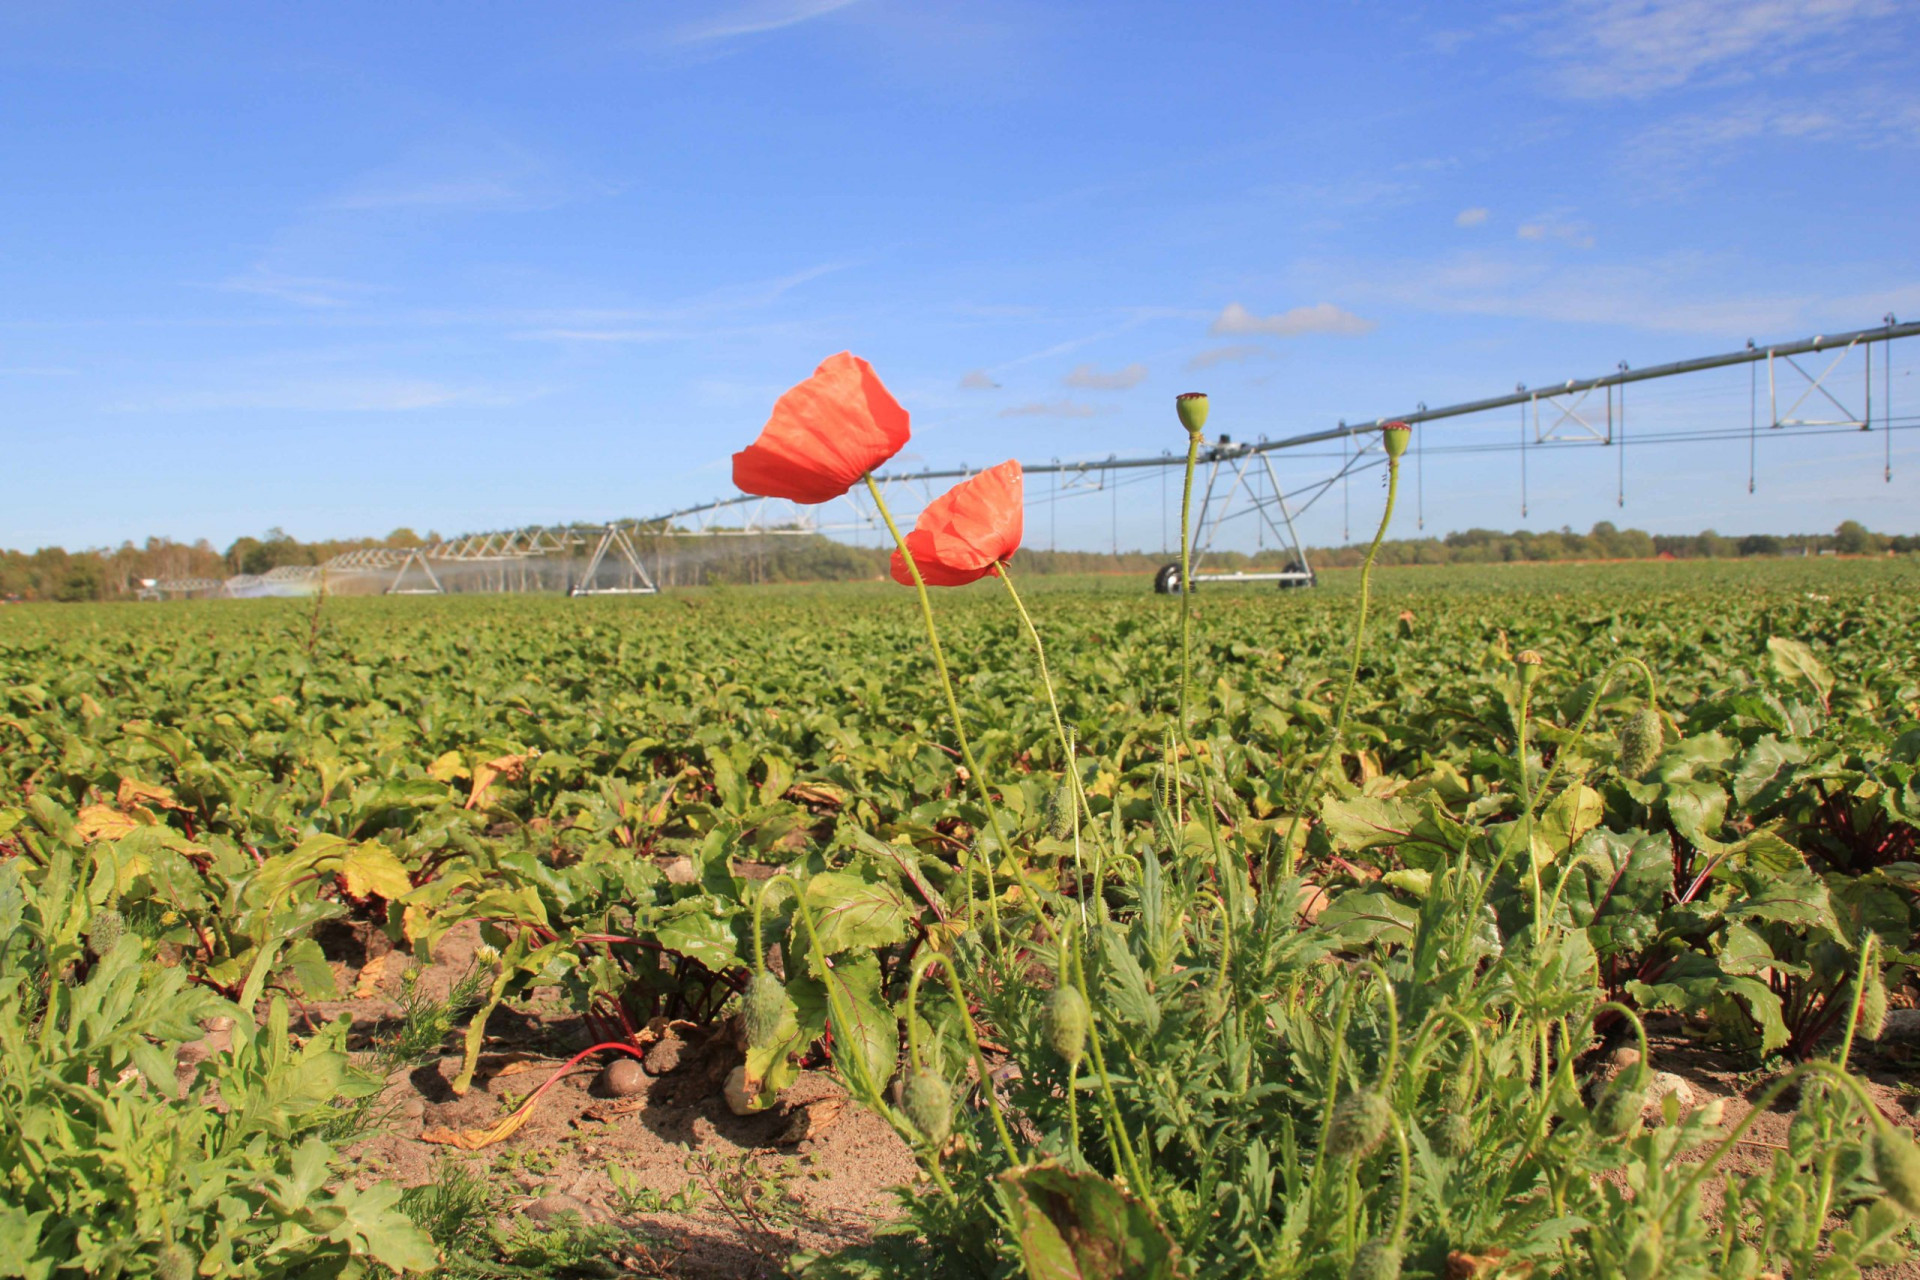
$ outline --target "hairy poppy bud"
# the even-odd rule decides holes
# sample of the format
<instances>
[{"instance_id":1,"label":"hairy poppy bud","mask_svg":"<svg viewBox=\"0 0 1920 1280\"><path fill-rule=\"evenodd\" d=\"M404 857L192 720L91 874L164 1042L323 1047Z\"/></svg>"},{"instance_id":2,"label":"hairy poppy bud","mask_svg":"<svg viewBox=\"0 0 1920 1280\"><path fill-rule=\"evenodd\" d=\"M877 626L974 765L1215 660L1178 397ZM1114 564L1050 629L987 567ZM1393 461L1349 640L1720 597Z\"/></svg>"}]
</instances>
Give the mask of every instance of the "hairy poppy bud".
<instances>
[{"instance_id":1,"label":"hairy poppy bud","mask_svg":"<svg viewBox=\"0 0 1920 1280\"><path fill-rule=\"evenodd\" d=\"M1198 436L1205 426L1209 412L1209 400L1205 393L1190 392L1179 394L1176 398L1176 408L1180 421L1191 436Z\"/></svg>"},{"instance_id":2,"label":"hairy poppy bud","mask_svg":"<svg viewBox=\"0 0 1920 1280\"><path fill-rule=\"evenodd\" d=\"M1663 1251L1662 1233L1658 1224L1650 1221L1629 1254L1624 1267L1623 1274L1627 1280L1655 1280L1660 1275Z\"/></svg>"},{"instance_id":3,"label":"hairy poppy bud","mask_svg":"<svg viewBox=\"0 0 1920 1280\"><path fill-rule=\"evenodd\" d=\"M1054 839L1065 839L1072 833L1076 806L1071 775L1064 776L1049 796L1046 808L1047 831Z\"/></svg>"},{"instance_id":4,"label":"hairy poppy bud","mask_svg":"<svg viewBox=\"0 0 1920 1280\"><path fill-rule=\"evenodd\" d=\"M914 1070L906 1085L903 1097L904 1109L913 1126L935 1147L942 1145L951 1132L952 1099L948 1085L942 1077L924 1068Z\"/></svg>"},{"instance_id":5,"label":"hairy poppy bud","mask_svg":"<svg viewBox=\"0 0 1920 1280\"><path fill-rule=\"evenodd\" d=\"M1622 724L1618 736L1618 769L1624 777L1637 778L1645 773L1658 757L1664 744L1664 730L1658 713L1652 706L1643 706Z\"/></svg>"},{"instance_id":6,"label":"hairy poppy bud","mask_svg":"<svg viewBox=\"0 0 1920 1280\"><path fill-rule=\"evenodd\" d=\"M1397 1280L1403 1270L1401 1250L1385 1238L1376 1237L1367 1241L1356 1254L1347 1273L1348 1280Z\"/></svg>"},{"instance_id":7,"label":"hairy poppy bud","mask_svg":"<svg viewBox=\"0 0 1920 1280\"><path fill-rule=\"evenodd\" d=\"M1618 1138L1627 1135L1638 1125L1647 1102L1647 1096L1643 1081L1623 1076L1609 1084L1593 1107L1591 1115L1593 1128L1602 1138Z\"/></svg>"},{"instance_id":8,"label":"hairy poppy bud","mask_svg":"<svg viewBox=\"0 0 1920 1280\"><path fill-rule=\"evenodd\" d=\"M1875 975L1869 973L1860 1003L1858 1023L1858 1032L1870 1041L1879 1039L1884 1031L1888 1012L1888 1000L1885 984Z\"/></svg>"},{"instance_id":9,"label":"hairy poppy bud","mask_svg":"<svg viewBox=\"0 0 1920 1280\"><path fill-rule=\"evenodd\" d=\"M1920 1217L1920 1148L1905 1134L1883 1125L1875 1134L1871 1143L1876 1175L1889 1199L1911 1216Z\"/></svg>"},{"instance_id":10,"label":"hairy poppy bud","mask_svg":"<svg viewBox=\"0 0 1920 1280\"><path fill-rule=\"evenodd\" d=\"M744 1023L750 1047L763 1050L771 1047L790 1002L784 986L769 972L762 970L754 975L747 987L743 1002Z\"/></svg>"},{"instance_id":11,"label":"hairy poppy bud","mask_svg":"<svg viewBox=\"0 0 1920 1280\"><path fill-rule=\"evenodd\" d=\"M1390 1119L1391 1109L1387 1099L1377 1091L1363 1088L1342 1098L1336 1105L1329 1122L1326 1144L1327 1155L1335 1159L1360 1159L1374 1151L1385 1137Z\"/></svg>"},{"instance_id":12,"label":"hairy poppy bud","mask_svg":"<svg viewBox=\"0 0 1920 1280\"><path fill-rule=\"evenodd\" d=\"M170 1242L161 1248L155 1266L155 1274L158 1280L191 1280L196 1273L197 1266L190 1252L183 1246L175 1242Z\"/></svg>"},{"instance_id":13,"label":"hairy poppy bud","mask_svg":"<svg viewBox=\"0 0 1920 1280\"><path fill-rule=\"evenodd\" d=\"M1400 421L1385 423L1382 435L1384 447L1389 459L1397 459L1403 456L1410 442L1411 429L1407 423Z\"/></svg>"},{"instance_id":14,"label":"hairy poppy bud","mask_svg":"<svg viewBox=\"0 0 1920 1280\"><path fill-rule=\"evenodd\" d=\"M1431 1141L1436 1153L1447 1159L1458 1159L1472 1150L1473 1140L1472 1124L1468 1116L1459 1111L1450 1111L1436 1121L1431 1133Z\"/></svg>"},{"instance_id":15,"label":"hairy poppy bud","mask_svg":"<svg viewBox=\"0 0 1920 1280\"><path fill-rule=\"evenodd\" d=\"M1068 1065L1077 1065L1083 1055L1089 1020L1089 1011L1086 1001L1076 986L1063 981L1049 995L1045 1009L1045 1027L1048 1044Z\"/></svg>"},{"instance_id":16,"label":"hairy poppy bud","mask_svg":"<svg viewBox=\"0 0 1920 1280\"><path fill-rule=\"evenodd\" d=\"M94 913L85 929L85 939L89 950L97 957L104 957L125 934L125 921L120 912L112 908L102 908Z\"/></svg>"}]
</instances>

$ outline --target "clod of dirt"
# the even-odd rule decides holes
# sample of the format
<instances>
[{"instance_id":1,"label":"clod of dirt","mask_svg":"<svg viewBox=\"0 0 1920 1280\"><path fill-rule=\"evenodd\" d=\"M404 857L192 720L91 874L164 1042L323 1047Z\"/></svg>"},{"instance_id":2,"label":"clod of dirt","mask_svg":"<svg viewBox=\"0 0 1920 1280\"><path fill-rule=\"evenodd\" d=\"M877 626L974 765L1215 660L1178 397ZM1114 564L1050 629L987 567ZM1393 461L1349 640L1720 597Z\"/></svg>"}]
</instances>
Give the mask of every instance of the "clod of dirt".
<instances>
[{"instance_id":1,"label":"clod of dirt","mask_svg":"<svg viewBox=\"0 0 1920 1280\"><path fill-rule=\"evenodd\" d=\"M1640 1054L1638 1049L1632 1046L1623 1045L1615 1049L1608 1055L1607 1064L1615 1072L1638 1064L1640 1060Z\"/></svg>"},{"instance_id":2,"label":"clod of dirt","mask_svg":"<svg viewBox=\"0 0 1920 1280\"><path fill-rule=\"evenodd\" d=\"M848 1104L846 1096L828 1095L789 1107L786 1125L774 1139L774 1144L782 1146L811 1143L839 1121Z\"/></svg>"},{"instance_id":3,"label":"clod of dirt","mask_svg":"<svg viewBox=\"0 0 1920 1280\"><path fill-rule=\"evenodd\" d=\"M663 1075L675 1070L680 1066L687 1047L685 1043L677 1033L669 1031L647 1051L643 1064L646 1073L655 1076Z\"/></svg>"},{"instance_id":4,"label":"clod of dirt","mask_svg":"<svg viewBox=\"0 0 1920 1280\"><path fill-rule=\"evenodd\" d=\"M630 1097L640 1092L646 1087L647 1079L641 1064L628 1057L621 1057L610 1064L603 1073L600 1082L604 1093L616 1097Z\"/></svg>"},{"instance_id":5,"label":"clod of dirt","mask_svg":"<svg viewBox=\"0 0 1920 1280\"><path fill-rule=\"evenodd\" d=\"M566 1193L550 1193L536 1200L523 1211L525 1217L538 1222L547 1223L569 1214L575 1215L584 1222L590 1217L590 1207L583 1201Z\"/></svg>"}]
</instances>

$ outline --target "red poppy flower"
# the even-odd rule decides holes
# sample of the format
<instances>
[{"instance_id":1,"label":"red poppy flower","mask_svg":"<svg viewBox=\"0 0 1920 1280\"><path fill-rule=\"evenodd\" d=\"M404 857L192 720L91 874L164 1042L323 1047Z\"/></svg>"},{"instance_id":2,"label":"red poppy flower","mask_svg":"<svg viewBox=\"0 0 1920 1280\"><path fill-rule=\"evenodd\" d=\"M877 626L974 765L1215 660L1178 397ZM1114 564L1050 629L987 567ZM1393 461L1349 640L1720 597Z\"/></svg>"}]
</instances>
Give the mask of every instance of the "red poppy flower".
<instances>
[{"instance_id":1,"label":"red poppy flower","mask_svg":"<svg viewBox=\"0 0 1920 1280\"><path fill-rule=\"evenodd\" d=\"M866 474L896 454L909 439L909 415L888 392L867 361L844 351L823 361L810 378L782 394L757 441L732 456L734 485L746 493L817 505L844 494Z\"/></svg>"},{"instance_id":2,"label":"red poppy flower","mask_svg":"<svg viewBox=\"0 0 1920 1280\"><path fill-rule=\"evenodd\" d=\"M960 586L998 572L997 563L1009 559L1021 544L1024 520L1023 475L1020 463L1011 460L961 482L927 506L905 540L926 585ZM913 577L898 549L891 560L891 576L901 584L913 585Z\"/></svg>"}]
</instances>

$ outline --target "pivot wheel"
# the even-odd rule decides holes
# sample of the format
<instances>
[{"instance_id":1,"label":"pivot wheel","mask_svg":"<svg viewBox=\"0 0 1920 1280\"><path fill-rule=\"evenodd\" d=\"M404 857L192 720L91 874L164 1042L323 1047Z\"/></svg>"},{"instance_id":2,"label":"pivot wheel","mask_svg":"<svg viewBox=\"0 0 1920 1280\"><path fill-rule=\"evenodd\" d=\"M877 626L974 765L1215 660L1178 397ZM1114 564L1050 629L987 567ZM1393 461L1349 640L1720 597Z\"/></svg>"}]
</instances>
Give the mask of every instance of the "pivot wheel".
<instances>
[{"instance_id":1,"label":"pivot wheel","mask_svg":"<svg viewBox=\"0 0 1920 1280\"><path fill-rule=\"evenodd\" d=\"M1177 594L1181 588L1181 578L1180 565L1175 562L1162 566L1157 572L1153 581L1153 590L1158 594Z\"/></svg>"},{"instance_id":2,"label":"pivot wheel","mask_svg":"<svg viewBox=\"0 0 1920 1280\"><path fill-rule=\"evenodd\" d=\"M1305 574L1305 581L1294 579L1283 579L1278 582L1279 589L1284 590L1300 587L1309 587L1317 585L1317 576L1313 573L1303 564L1296 560L1286 565L1285 572L1289 574Z\"/></svg>"}]
</instances>

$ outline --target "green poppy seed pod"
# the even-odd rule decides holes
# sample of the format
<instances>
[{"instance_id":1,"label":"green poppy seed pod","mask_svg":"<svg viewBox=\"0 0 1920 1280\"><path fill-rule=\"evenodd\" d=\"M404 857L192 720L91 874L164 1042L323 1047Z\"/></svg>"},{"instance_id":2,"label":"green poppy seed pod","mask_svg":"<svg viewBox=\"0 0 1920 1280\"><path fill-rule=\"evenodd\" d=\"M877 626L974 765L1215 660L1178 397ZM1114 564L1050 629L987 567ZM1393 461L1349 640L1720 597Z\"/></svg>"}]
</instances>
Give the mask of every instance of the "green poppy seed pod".
<instances>
[{"instance_id":1,"label":"green poppy seed pod","mask_svg":"<svg viewBox=\"0 0 1920 1280\"><path fill-rule=\"evenodd\" d=\"M1473 1147L1473 1134L1471 1122L1467 1115L1459 1111L1450 1111L1437 1121L1430 1133L1432 1144L1436 1153L1447 1159L1457 1159L1467 1154Z\"/></svg>"},{"instance_id":2,"label":"green poppy seed pod","mask_svg":"<svg viewBox=\"0 0 1920 1280\"><path fill-rule=\"evenodd\" d=\"M1920 1150L1908 1135L1884 1125L1875 1133L1871 1144L1876 1174L1889 1199L1911 1216L1920 1217Z\"/></svg>"},{"instance_id":3,"label":"green poppy seed pod","mask_svg":"<svg viewBox=\"0 0 1920 1280\"><path fill-rule=\"evenodd\" d=\"M1363 1088L1342 1098L1336 1105L1329 1122L1326 1143L1327 1154L1335 1160L1358 1160L1373 1152L1385 1137L1391 1116L1390 1106L1386 1098L1376 1090Z\"/></svg>"},{"instance_id":4,"label":"green poppy seed pod","mask_svg":"<svg viewBox=\"0 0 1920 1280\"><path fill-rule=\"evenodd\" d=\"M94 913L85 928L85 938L88 949L97 957L106 956L125 934L125 922L121 913L112 908L102 908Z\"/></svg>"},{"instance_id":5,"label":"green poppy seed pod","mask_svg":"<svg viewBox=\"0 0 1920 1280\"><path fill-rule=\"evenodd\" d=\"M1062 981L1049 995L1045 1008L1045 1028L1048 1045L1070 1066L1077 1065L1083 1055L1090 1016L1087 1003L1076 986Z\"/></svg>"},{"instance_id":6,"label":"green poppy seed pod","mask_svg":"<svg viewBox=\"0 0 1920 1280\"><path fill-rule=\"evenodd\" d=\"M1180 420L1190 436L1198 436L1204 428L1209 415L1209 400L1205 393L1192 392L1179 394L1176 398L1176 409Z\"/></svg>"},{"instance_id":7,"label":"green poppy seed pod","mask_svg":"<svg viewBox=\"0 0 1920 1280\"><path fill-rule=\"evenodd\" d=\"M1620 1138L1632 1132L1640 1122L1647 1100L1645 1088L1638 1079L1629 1084L1625 1076L1609 1084L1593 1107L1591 1115L1593 1128L1603 1138Z\"/></svg>"},{"instance_id":8,"label":"green poppy seed pod","mask_svg":"<svg viewBox=\"0 0 1920 1280\"><path fill-rule=\"evenodd\" d=\"M1644 774L1658 757L1664 744L1664 730L1658 713L1652 706L1643 706L1622 724L1618 737L1618 769L1624 777L1637 778Z\"/></svg>"},{"instance_id":9,"label":"green poppy seed pod","mask_svg":"<svg viewBox=\"0 0 1920 1280\"><path fill-rule=\"evenodd\" d=\"M769 972L763 970L755 974L748 984L743 1003L744 1020L749 1046L763 1050L771 1048L789 1004L789 998L783 985Z\"/></svg>"},{"instance_id":10,"label":"green poppy seed pod","mask_svg":"<svg viewBox=\"0 0 1920 1280\"><path fill-rule=\"evenodd\" d=\"M905 1087L903 1097L904 1110L913 1126L935 1147L942 1146L951 1132L952 1102L950 1089L942 1077L924 1068L913 1071Z\"/></svg>"},{"instance_id":11,"label":"green poppy seed pod","mask_svg":"<svg viewBox=\"0 0 1920 1280\"><path fill-rule=\"evenodd\" d=\"M1663 1249L1662 1231L1657 1223L1649 1223L1629 1254L1622 1273L1626 1280L1657 1280L1661 1273Z\"/></svg>"},{"instance_id":12,"label":"green poppy seed pod","mask_svg":"<svg viewBox=\"0 0 1920 1280\"><path fill-rule=\"evenodd\" d=\"M1410 442L1411 434L1411 427L1403 421L1388 422L1383 428L1382 435L1384 447L1389 459L1398 459L1404 455Z\"/></svg>"},{"instance_id":13,"label":"green poppy seed pod","mask_svg":"<svg viewBox=\"0 0 1920 1280\"><path fill-rule=\"evenodd\" d=\"M192 1280L198 1269L192 1255L185 1247L176 1242L171 1242L161 1247L155 1266L155 1274L158 1280Z\"/></svg>"},{"instance_id":14,"label":"green poppy seed pod","mask_svg":"<svg viewBox=\"0 0 1920 1280\"><path fill-rule=\"evenodd\" d=\"M1513 659L1523 691L1531 689L1537 681L1543 662L1542 656L1535 650L1525 649L1517 653Z\"/></svg>"},{"instance_id":15,"label":"green poppy seed pod","mask_svg":"<svg viewBox=\"0 0 1920 1280\"><path fill-rule=\"evenodd\" d=\"M1383 1237L1376 1237L1367 1241L1356 1254L1347 1273L1348 1280L1398 1280L1402 1272L1402 1254L1399 1248Z\"/></svg>"}]
</instances>

